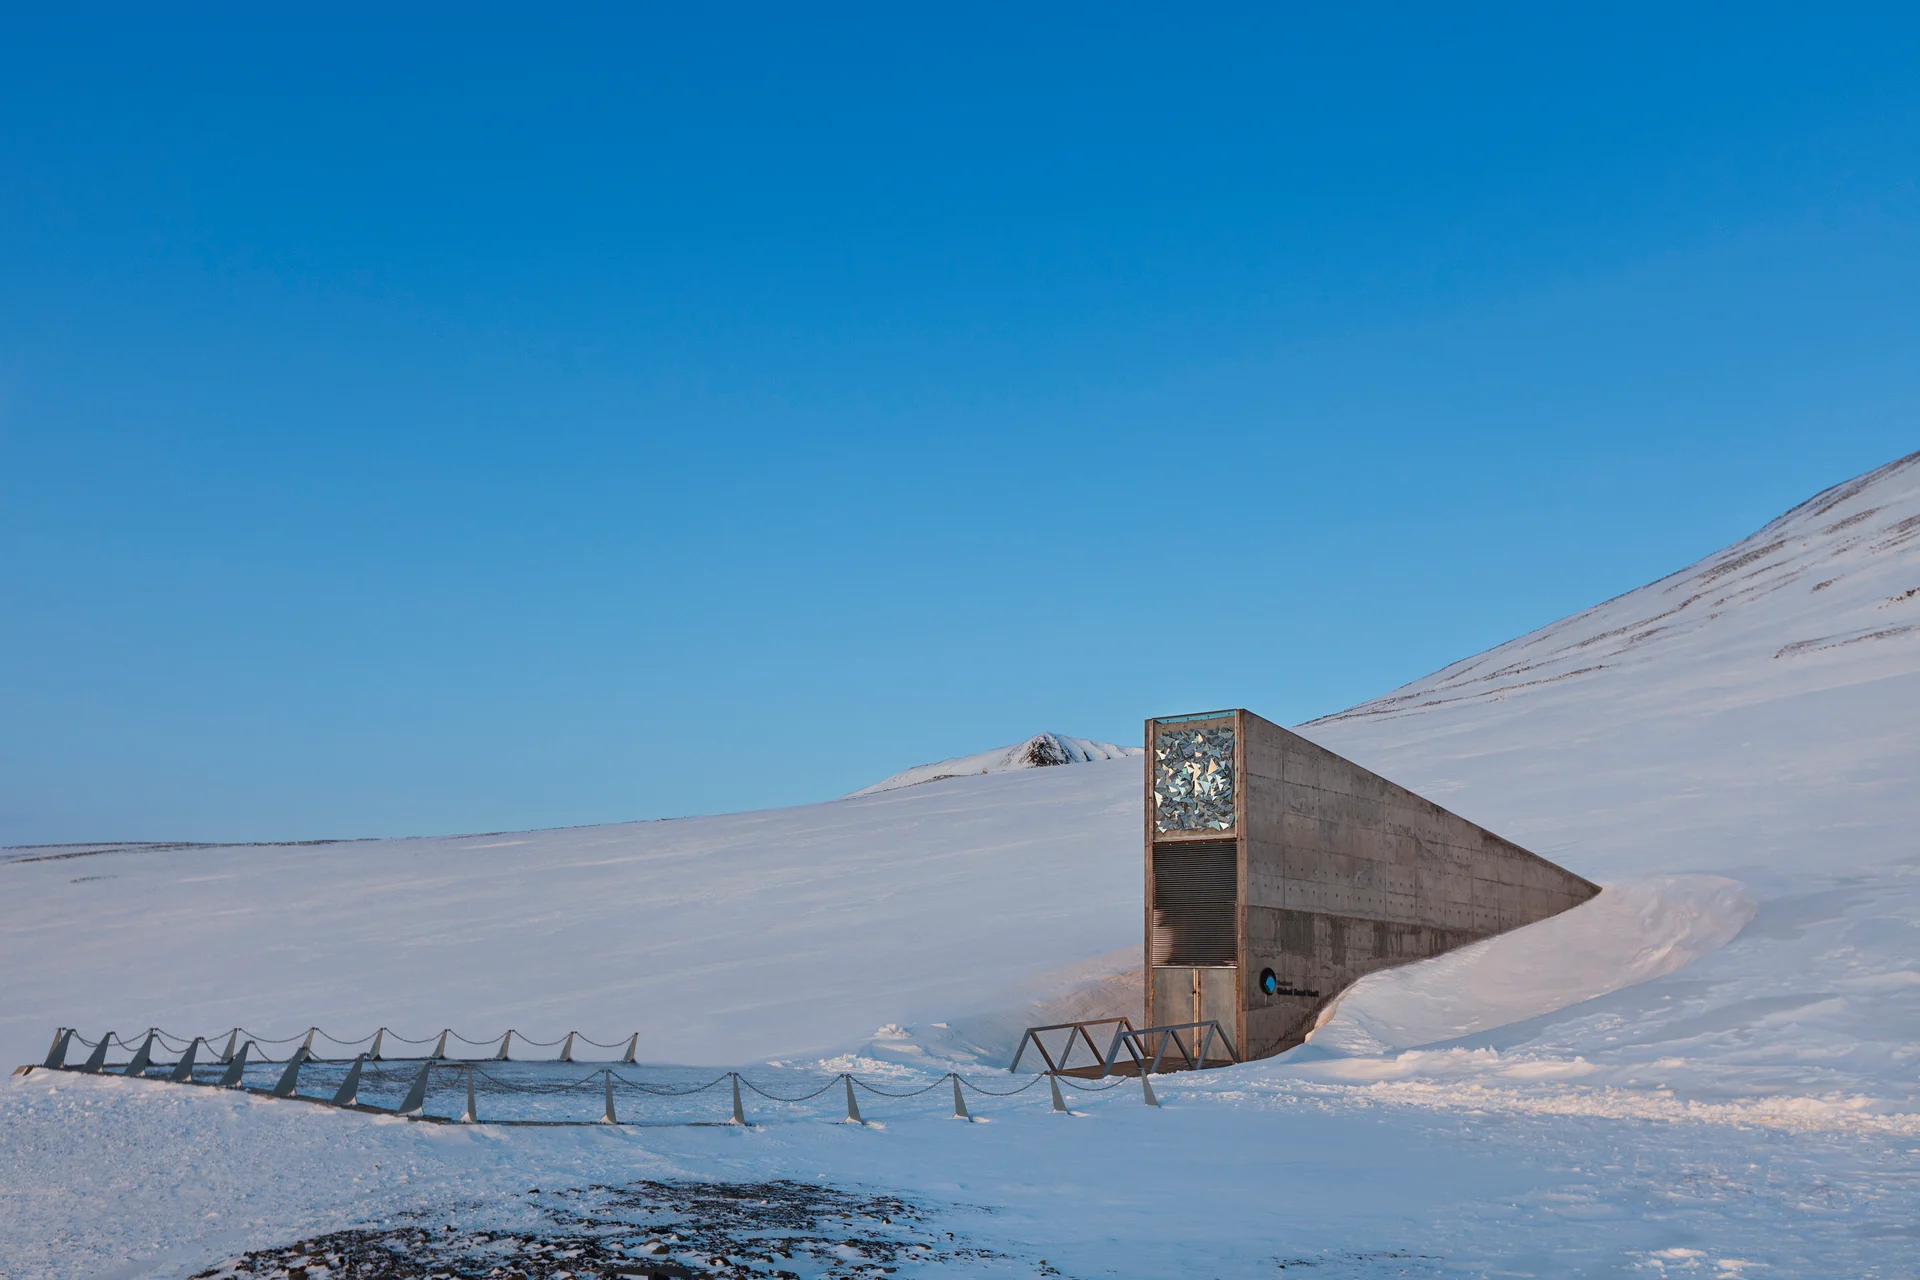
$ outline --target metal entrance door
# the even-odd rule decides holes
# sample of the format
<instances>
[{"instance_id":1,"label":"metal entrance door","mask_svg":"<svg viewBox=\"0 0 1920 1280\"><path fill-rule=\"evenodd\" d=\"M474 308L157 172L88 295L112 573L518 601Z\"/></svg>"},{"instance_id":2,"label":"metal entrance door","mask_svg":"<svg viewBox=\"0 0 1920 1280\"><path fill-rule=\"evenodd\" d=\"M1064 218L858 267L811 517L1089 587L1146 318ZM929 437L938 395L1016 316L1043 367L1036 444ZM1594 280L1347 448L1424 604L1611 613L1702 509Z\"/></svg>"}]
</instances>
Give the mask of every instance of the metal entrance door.
<instances>
[{"instance_id":1,"label":"metal entrance door","mask_svg":"<svg viewBox=\"0 0 1920 1280\"><path fill-rule=\"evenodd\" d=\"M1151 1021L1159 1024L1216 1021L1231 1035L1237 1024L1237 969L1233 966L1155 966L1153 971L1154 999Z\"/></svg>"},{"instance_id":2,"label":"metal entrance door","mask_svg":"<svg viewBox=\"0 0 1920 1280\"><path fill-rule=\"evenodd\" d=\"M1152 1021L1161 1024L1216 1021L1232 1035L1237 1025L1237 843L1233 840L1163 841L1153 845Z\"/></svg>"}]
</instances>

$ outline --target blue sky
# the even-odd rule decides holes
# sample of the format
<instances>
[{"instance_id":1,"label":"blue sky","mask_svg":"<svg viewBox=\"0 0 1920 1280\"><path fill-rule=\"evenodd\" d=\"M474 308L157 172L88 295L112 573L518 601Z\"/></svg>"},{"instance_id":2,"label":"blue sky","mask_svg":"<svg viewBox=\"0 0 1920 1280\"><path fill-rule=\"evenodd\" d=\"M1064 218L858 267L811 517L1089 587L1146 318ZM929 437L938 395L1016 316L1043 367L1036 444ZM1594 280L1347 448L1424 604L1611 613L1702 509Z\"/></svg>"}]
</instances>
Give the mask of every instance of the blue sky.
<instances>
[{"instance_id":1,"label":"blue sky","mask_svg":"<svg viewBox=\"0 0 1920 1280\"><path fill-rule=\"evenodd\" d=\"M1920 447L1920 25L1909 7L1483 7L1171 9L1104 5L908 13L892 8L355 9L7 16L0 64L0 844L110 838L288 839L561 825L797 803L836 795L907 765L1014 741L1042 729L1137 743L1144 716L1239 704L1288 723L1335 710L1682 566L1825 486Z\"/></svg>"}]
</instances>

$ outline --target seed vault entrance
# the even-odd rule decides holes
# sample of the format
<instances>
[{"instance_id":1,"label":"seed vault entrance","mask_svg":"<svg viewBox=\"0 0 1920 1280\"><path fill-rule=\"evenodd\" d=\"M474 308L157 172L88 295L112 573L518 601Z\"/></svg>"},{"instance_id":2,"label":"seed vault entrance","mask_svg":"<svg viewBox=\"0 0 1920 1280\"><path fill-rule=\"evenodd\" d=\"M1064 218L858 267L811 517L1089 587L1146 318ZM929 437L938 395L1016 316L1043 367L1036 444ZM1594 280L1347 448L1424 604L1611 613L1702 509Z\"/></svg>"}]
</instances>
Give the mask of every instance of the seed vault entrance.
<instances>
[{"instance_id":1,"label":"seed vault entrance","mask_svg":"<svg viewBox=\"0 0 1920 1280\"><path fill-rule=\"evenodd\" d=\"M1218 1020L1247 1058L1263 1057L1301 1043L1324 1003L1367 972L1427 956L1567 910L1599 892L1598 886L1244 709L1148 720L1145 820L1147 1019L1149 1026Z\"/></svg>"},{"instance_id":2,"label":"seed vault entrance","mask_svg":"<svg viewBox=\"0 0 1920 1280\"><path fill-rule=\"evenodd\" d=\"M1155 905L1150 937L1154 995L1147 1025L1215 1022L1237 1038L1238 893L1238 842L1232 838L1158 841L1150 847L1151 898Z\"/></svg>"}]
</instances>

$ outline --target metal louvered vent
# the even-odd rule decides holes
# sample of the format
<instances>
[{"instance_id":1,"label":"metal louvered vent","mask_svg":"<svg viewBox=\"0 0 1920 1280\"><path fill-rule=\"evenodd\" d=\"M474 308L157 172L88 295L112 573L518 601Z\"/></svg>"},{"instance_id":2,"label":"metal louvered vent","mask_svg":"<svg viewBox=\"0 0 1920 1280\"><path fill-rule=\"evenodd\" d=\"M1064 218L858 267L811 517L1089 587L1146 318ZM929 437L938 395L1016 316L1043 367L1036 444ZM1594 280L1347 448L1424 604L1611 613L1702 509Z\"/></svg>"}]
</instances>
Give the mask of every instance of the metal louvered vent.
<instances>
[{"instance_id":1,"label":"metal louvered vent","mask_svg":"<svg viewBox=\"0 0 1920 1280\"><path fill-rule=\"evenodd\" d=\"M1153 916L1153 960L1155 964L1230 965L1237 963L1236 927L1237 867L1235 840L1165 842L1153 846L1154 907Z\"/></svg>"}]
</instances>

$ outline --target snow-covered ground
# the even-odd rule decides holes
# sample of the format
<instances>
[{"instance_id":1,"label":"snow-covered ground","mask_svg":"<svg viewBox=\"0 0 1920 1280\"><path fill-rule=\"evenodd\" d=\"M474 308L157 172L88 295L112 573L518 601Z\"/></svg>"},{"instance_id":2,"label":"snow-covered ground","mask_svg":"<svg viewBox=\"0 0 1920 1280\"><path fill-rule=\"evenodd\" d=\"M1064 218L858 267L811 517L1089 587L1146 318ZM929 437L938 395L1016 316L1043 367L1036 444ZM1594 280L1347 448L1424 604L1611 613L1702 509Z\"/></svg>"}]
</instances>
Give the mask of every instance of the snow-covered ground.
<instances>
[{"instance_id":1,"label":"snow-covered ground","mask_svg":"<svg viewBox=\"0 0 1920 1280\"><path fill-rule=\"evenodd\" d=\"M509 1026L542 1041L573 1029L606 1043L641 1031L643 1058L719 1065L856 1045L884 1022L915 1024L1012 998L1036 975L1113 949L1139 933L1139 760L1120 760L946 781L788 810L514 834L293 846L13 851L0 901L0 974L29 975L0 1000L0 1051L8 1062L39 1061L56 1024L133 1034L153 1024L191 1034L241 1025L271 1037L318 1027L351 1038L383 1025L415 1038L449 1027L472 1038L496 1040Z\"/></svg>"},{"instance_id":2,"label":"snow-covered ground","mask_svg":"<svg viewBox=\"0 0 1920 1280\"><path fill-rule=\"evenodd\" d=\"M1308 1045L1285 1058L1164 1082L1157 1112L1130 1088L1075 1097L1076 1117L1050 1115L1041 1091L980 1108L988 1123L964 1126L921 1102L872 1107L868 1129L769 1107L755 1129L521 1130L413 1125L151 1083L34 1074L0 1088L0 1275L182 1276L229 1253L412 1210L473 1222L536 1214L531 1191L650 1178L792 1179L897 1191L981 1253L917 1266L966 1274L1194 1275L1488 1275L1913 1276L1920 1262L1920 787L1920 456L1832 490L1701 564L1302 731L1609 887L1576 911L1437 960L1366 978L1339 1001ZM471 1036L642 1033L643 1059L731 1064L855 1053L868 1072L981 1071L1029 1016L1131 999L1139 934L1139 757L945 778L791 810L552 832L310 846L11 850L0 868L0 1053L36 1061L54 1028L264 1032L458 1029Z\"/></svg>"}]
</instances>

